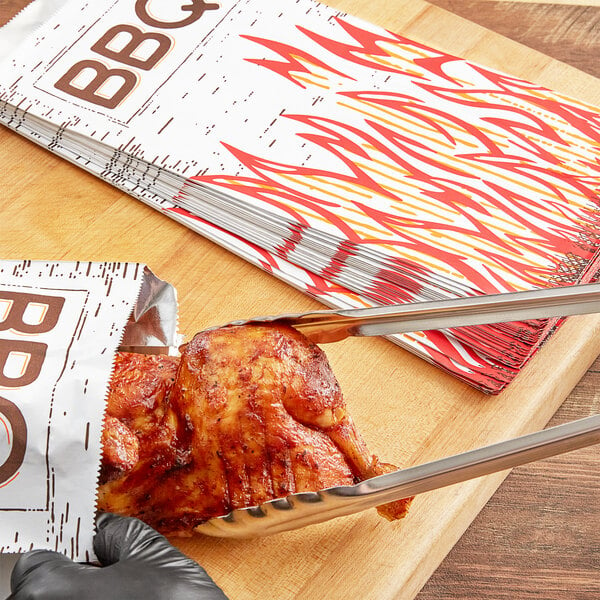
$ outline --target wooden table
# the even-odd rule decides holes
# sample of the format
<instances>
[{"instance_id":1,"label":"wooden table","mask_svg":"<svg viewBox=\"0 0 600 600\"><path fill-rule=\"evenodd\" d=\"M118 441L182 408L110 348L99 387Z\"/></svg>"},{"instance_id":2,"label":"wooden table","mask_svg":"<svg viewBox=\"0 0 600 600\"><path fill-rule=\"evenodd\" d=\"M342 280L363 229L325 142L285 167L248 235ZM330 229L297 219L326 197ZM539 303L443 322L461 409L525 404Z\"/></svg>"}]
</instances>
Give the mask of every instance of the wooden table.
<instances>
[{"instance_id":1,"label":"wooden table","mask_svg":"<svg viewBox=\"0 0 600 600\"><path fill-rule=\"evenodd\" d=\"M600 597L600 496L597 491L600 449L596 447L517 469L508 477L418 595L418 600L467 599L525 599L564 600L572 598L590 599ZM87 237L88 258L108 260L121 258L124 253L128 259L146 261L142 252L133 251L126 241L130 209L140 221L130 229L139 234L145 223L154 228L157 216L150 209L137 205L124 208L114 200L118 193L71 167L6 131L0 131L4 151L17 153L25 159L39 161L44 169L59 168L69 175L68 190L73 209L51 212L52 203L47 201L47 183L31 173L36 163L24 164L15 172L3 172L0 176L0 195L7 189L17 199L15 191L20 185L29 185L33 197L50 212L40 216L34 205L6 207L1 196L0 213L19 221L9 232L19 240L29 257L42 259L44 250L52 254L46 258L70 258L84 230ZM600 7L574 2L555 3L439 0L432 3L549 55L569 63L594 76L599 76ZM197 254L198 246L189 232L170 222L161 226L172 238L160 241L154 255L162 257L162 262L151 265L157 269L166 268L173 256L190 271L208 282L216 300L227 287L218 281L223 275ZM210 248L212 260L218 259L228 266L227 278L248 277L260 282L266 297L253 299L258 314L263 302L269 302L273 311L289 309L292 300L299 309L299 296L282 285L253 270L217 248ZM598 359L556 414L552 422L558 423L600 412L600 363ZM124 230L121 241L107 241L104 232L95 228L96 221L113 222ZM26 5L28 0L4 0L0 6L0 24ZM182 329L203 325L201 311L183 316ZM194 286L181 286L181 303L192 300ZM0 255L13 246L7 238L0 245ZM149 235L138 242L142 248L153 242ZM95 201L89 191L104 194ZM23 229L26 222L32 222L31 230ZM229 316L223 308L222 320Z\"/></svg>"}]
</instances>

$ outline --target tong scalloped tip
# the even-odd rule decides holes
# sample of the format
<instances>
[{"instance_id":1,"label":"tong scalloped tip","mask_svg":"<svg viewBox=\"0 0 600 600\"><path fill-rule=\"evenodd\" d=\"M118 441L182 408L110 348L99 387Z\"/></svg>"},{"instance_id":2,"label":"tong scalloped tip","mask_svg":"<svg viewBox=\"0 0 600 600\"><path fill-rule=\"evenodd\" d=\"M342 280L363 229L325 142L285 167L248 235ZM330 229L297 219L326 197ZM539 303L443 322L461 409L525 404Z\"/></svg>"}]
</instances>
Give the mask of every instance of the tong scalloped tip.
<instances>
[{"instance_id":1,"label":"tong scalloped tip","mask_svg":"<svg viewBox=\"0 0 600 600\"><path fill-rule=\"evenodd\" d=\"M600 414L589 417L460 454L383 475L363 481L355 485L335 487L315 492L302 492L266 502L258 506L236 509L226 515L212 518L195 528L195 532L214 537L243 538L259 537L296 529L365 510L385 503L436 489L591 445L600 443Z\"/></svg>"}]
</instances>

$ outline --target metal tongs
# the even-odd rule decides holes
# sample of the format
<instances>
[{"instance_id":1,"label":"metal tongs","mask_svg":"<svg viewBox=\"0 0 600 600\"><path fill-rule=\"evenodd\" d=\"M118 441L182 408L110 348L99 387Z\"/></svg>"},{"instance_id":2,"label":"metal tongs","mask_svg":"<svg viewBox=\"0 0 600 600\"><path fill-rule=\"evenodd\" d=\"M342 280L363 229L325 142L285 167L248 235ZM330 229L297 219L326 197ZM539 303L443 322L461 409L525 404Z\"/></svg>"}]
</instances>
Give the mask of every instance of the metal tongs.
<instances>
[{"instance_id":1,"label":"metal tongs","mask_svg":"<svg viewBox=\"0 0 600 600\"><path fill-rule=\"evenodd\" d=\"M600 442L600 414L460 454L372 478L351 486L339 486L319 491L292 494L284 498L272 500L255 507L237 509L224 516L212 518L195 528L196 532L215 537L244 538L264 536L295 529L351 514L389 502L447 486L595 444Z\"/></svg>"},{"instance_id":2,"label":"metal tongs","mask_svg":"<svg viewBox=\"0 0 600 600\"><path fill-rule=\"evenodd\" d=\"M379 476L351 486L340 486L314 492L297 493L253 507L237 509L224 516L212 518L194 529L199 533L211 536L241 538L270 535L362 511L385 503L507 469L600 442L600 414L590 417L454 456ZM282 321L294 326L315 343L336 342L351 336L374 336L493 323L517 321L600 312L600 283L527 291L360 309L318 311L296 314L279 315L232 322L226 325ZM121 347L122 350L145 352L166 352L164 347Z\"/></svg>"},{"instance_id":3,"label":"metal tongs","mask_svg":"<svg viewBox=\"0 0 600 600\"><path fill-rule=\"evenodd\" d=\"M208 330L220 327L256 323L284 322L294 327L315 343L327 343L339 341L351 336L383 336L402 333L476 325L567 316L600 312L600 283L595 283L516 292L391 305L372 308L329 310L274 315L234 321ZM165 346L121 346L119 350L151 354L161 354L177 352L176 348Z\"/></svg>"}]
</instances>

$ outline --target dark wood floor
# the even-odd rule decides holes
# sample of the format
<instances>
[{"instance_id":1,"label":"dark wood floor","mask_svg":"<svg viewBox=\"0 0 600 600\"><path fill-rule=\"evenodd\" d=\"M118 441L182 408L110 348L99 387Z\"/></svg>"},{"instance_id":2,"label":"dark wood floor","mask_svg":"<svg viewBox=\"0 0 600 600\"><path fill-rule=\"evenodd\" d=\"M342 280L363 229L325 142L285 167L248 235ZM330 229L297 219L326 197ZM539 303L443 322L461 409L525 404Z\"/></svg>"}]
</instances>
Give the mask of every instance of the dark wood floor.
<instances>
[{"instance_id":1,"label":"dark wood floor","mask_svg":"<svg viewBox=\"0 0 600 600\"><path fill-rule=\"evenodd\" d=\"M600 4L583 0L575 4L573 0L560 3L492 1L488 0L429 0L429 2L468 19L494 31L600 78Z\"/></svg>"}]
</instances>

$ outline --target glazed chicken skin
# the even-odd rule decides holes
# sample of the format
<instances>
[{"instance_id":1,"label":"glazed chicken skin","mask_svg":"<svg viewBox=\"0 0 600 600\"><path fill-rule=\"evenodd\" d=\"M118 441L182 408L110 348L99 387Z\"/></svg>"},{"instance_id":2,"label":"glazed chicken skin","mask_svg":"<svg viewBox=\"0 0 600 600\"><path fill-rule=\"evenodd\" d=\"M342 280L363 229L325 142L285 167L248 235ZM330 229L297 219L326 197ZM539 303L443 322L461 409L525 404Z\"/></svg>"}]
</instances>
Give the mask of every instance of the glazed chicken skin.
<instances>
[{"instance_id":1,"label":"glazed chicken skin","mask_svg":"<svg viewBox=\"0 0 600 600\"><path fill-rule=\"evenodd\" d=\"M169 395L174 383L180 360L173 357L118 353L116 359L112 379L110 384L104 428L102 436L103 451L98 498L98 509L141 518L148 509L144 503L151 498L163 498L168 492L162 482L183 462L181 457L182 449L176 439L177 417L170 408Z\"/></svg>"},{"instance_id":2,"label":"glazed chicken skin","mask_svg":"<svg viewBox=\"0 0 600 600\"><path fill-rule=\"evenodd\" d=\"M104 448L98 506L101 510L136 516L166 534L190 535L195 527L209 518L296 492L311 491L358 482L393 469L370 454L346 409L339 385L323 352L294 328L280 324L227 327L198 333L185 348L179 361L170 357L119 354L109 392L107 414L103 436ZM411 500L402 500L379 507L380 513L390 520L403 517Z\"/></svg>"}]
</instances>

